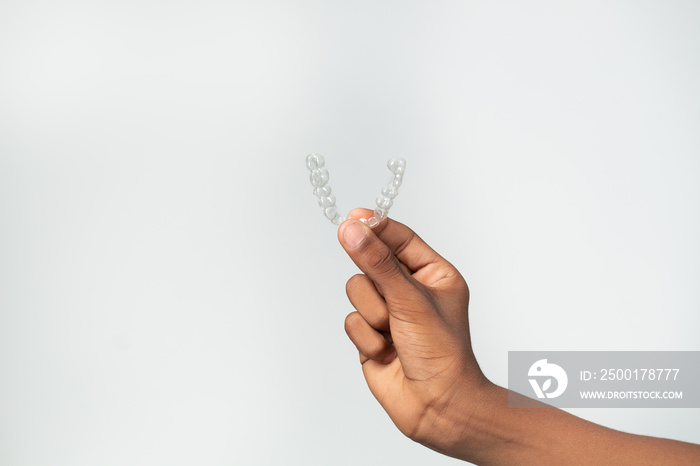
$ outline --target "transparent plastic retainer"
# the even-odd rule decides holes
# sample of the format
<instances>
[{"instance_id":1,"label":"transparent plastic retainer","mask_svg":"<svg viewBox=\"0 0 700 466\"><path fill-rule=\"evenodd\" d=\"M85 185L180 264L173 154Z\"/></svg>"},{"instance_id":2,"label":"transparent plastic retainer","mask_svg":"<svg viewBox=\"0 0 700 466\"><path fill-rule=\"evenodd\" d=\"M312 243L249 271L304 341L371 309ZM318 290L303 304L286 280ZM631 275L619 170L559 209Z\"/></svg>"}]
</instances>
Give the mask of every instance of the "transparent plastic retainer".
<instances>
[{"instance_id":1,"label":"transparent plastic retainer","mask_svg":"<svg viewBox=\"0 0 700 466\"><path fill-rule=\"evenodd\" d=\"M306 156L306 166L310 172L310 181L314 188L313 193L318 199L318 204L323 210L324 215L335 225L339 225L347 219L338 213L336 205L336 199L329 184L329 174L325 166L325 159L321 154L313 153ZM392 158L387 162L387 166L394 176L391 182L382 188L380 196L376 198L376 204L373 216L368 219L360 219L371 228L375 227L388 217L388 213L398 193L398 189L401 185L405 171L406 161L401 158Z\"/></svg>"}]
</instances>

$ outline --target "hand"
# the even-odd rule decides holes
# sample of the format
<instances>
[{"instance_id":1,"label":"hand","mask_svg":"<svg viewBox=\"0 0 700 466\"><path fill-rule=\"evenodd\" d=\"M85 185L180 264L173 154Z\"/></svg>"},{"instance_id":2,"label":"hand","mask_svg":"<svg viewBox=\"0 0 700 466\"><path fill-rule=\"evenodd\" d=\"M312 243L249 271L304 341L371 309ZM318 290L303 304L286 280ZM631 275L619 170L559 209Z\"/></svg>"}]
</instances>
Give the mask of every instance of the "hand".
<instances>
[{"instance_id":1,"label":"hand","mask_svg":"<svg viewBox=\"0 0 700 466\"><path fill-rule=\"evenodd\" d=\"M470 417L491 384L480 370L471 348L468 318L469 291L466 282L457 269L439 255L408 227L391 219L386 220L372 230L357 219L371 217L372 211L357 209L349 213L349 219L339 227L338 234L341 244L363 273L353 276L347 283L347 295L357 311L348 315L345 322L346 332L359 351L364 375L371 391L399 429L410 438L440 452L451 455L464 448L464 432L468 430Z\"/></svg>"},{"instance_id":2,"label":"hand","mask_svg":"<svg viewBox=\"0 0 700 466\"><path fill-rule=\"evenodd\" d=\"M372 211L356 208L339 228L338 237L347 253L363 273L352 277L347 283L347 294L356 311L347 316L345 324L347 333L359 351L364 375L371 391L399 429L410 438L442 453L479 464L558 465L579 465L700 464L700 446L683 442L629 434L602 427L531 399L533 408L508 408L508 391L489 382L480 370L471 348L468 319L469 290L464 279L452 265L434 251L408 227L388 218L372 230L356 219L371 217Z\"/></svg>"}]
</instances>

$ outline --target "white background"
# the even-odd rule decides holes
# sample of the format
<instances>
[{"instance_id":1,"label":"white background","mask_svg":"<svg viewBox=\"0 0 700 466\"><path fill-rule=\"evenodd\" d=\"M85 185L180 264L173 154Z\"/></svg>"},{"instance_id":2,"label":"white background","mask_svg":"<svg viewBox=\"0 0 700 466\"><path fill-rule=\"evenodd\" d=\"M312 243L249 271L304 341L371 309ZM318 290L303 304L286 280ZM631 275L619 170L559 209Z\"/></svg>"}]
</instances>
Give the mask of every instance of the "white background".
<instances>
[{"instance_id":1,"label":"white background","mask_svg":"<svg viewBox=\"0 0 700 466\"><path fill-rule=\"evenodd\" d=\"M463 272L470 286L473 343L482 369L495 383L506 384L508 350L700 350L700 3L693 1L478 2L348 1L2 1L0 7L0 463L4 465L414 465L459 463L411 442L398 432L364 385L356 352L344 333L343 318L351 309L343 284L356 271L313 198L303 157L310 151L325 154L340 210L371 204L388 177L387 158L406 157L407 175L391 216L407 224ZM627 431L700 442L699 409L571 410L590 420Z\"/></svg>"}]
</instances>

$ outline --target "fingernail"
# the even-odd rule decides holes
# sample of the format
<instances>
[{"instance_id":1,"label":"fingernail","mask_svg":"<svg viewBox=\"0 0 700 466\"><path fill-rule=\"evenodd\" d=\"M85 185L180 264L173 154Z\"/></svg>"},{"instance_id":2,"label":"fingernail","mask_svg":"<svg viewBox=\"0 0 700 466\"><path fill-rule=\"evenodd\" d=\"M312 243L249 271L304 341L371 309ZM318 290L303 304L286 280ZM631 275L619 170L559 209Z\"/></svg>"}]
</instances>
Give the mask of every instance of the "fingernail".
<instances>
[{"instance_id":1,"label":"fingernail","mask_svg":"<svg viewBox=\"0 0 700 466\"><path fill-rule=\"evenodd\" d=\"M390 363L397 357L397 353L395 349L393 349L384 359L383 363L385 364L389 364Z\"/></svg>"},{"instance_id":2,"label":"fingernail","mask_svg":"<svg viewBox=\"0 0 700 466\"><path fill-rule=\"evenodd\" d=\"M344 240L347 246L353 249L359 246L362 241L367 235L367 230L362 224L354 222L347 226L344 232Z\"/></svg>"}]
</instances>

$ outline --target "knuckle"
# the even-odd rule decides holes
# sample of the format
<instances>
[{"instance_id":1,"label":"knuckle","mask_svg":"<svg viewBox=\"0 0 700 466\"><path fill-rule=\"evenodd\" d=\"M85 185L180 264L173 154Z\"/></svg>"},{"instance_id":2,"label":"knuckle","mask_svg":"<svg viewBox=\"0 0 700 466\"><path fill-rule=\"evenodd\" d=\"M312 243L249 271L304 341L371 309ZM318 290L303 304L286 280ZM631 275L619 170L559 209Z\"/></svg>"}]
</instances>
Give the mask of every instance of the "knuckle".
<instances>
[{"instance_id":1,"label":"knuckle","mask_svg":"<svg viewBox=\"0 0 700 466\"><path fill-rule=\"evenodd\" d=\"M346 316L344 324L345 331L351 338L355 331L358 327L362 318L358 312L352 312Z\"/></svg>"},{"instance_id":2,"label":"knuckle","mask_svg":"<svg viewBox=\"0 0 700 466\"><path fill-rule=\"evenodd\" d=\"M400 271L393 254L388 247L384 246L375 249L368 254L368 266L376 273L387 276L392 276L400 272Z\"/></svg>"},{"instance_id":3,"label":"knuckle","mask_svg":"<svg viewBox=\"0 0 700 466\"><path fill-rule=\"evenodd\" d=\"M361 274L356 274L349 279L346 283L346 293L348 297L357 292L359 287L360 287L364 280L365 275Z\"/></svg>"}]
</instances>

